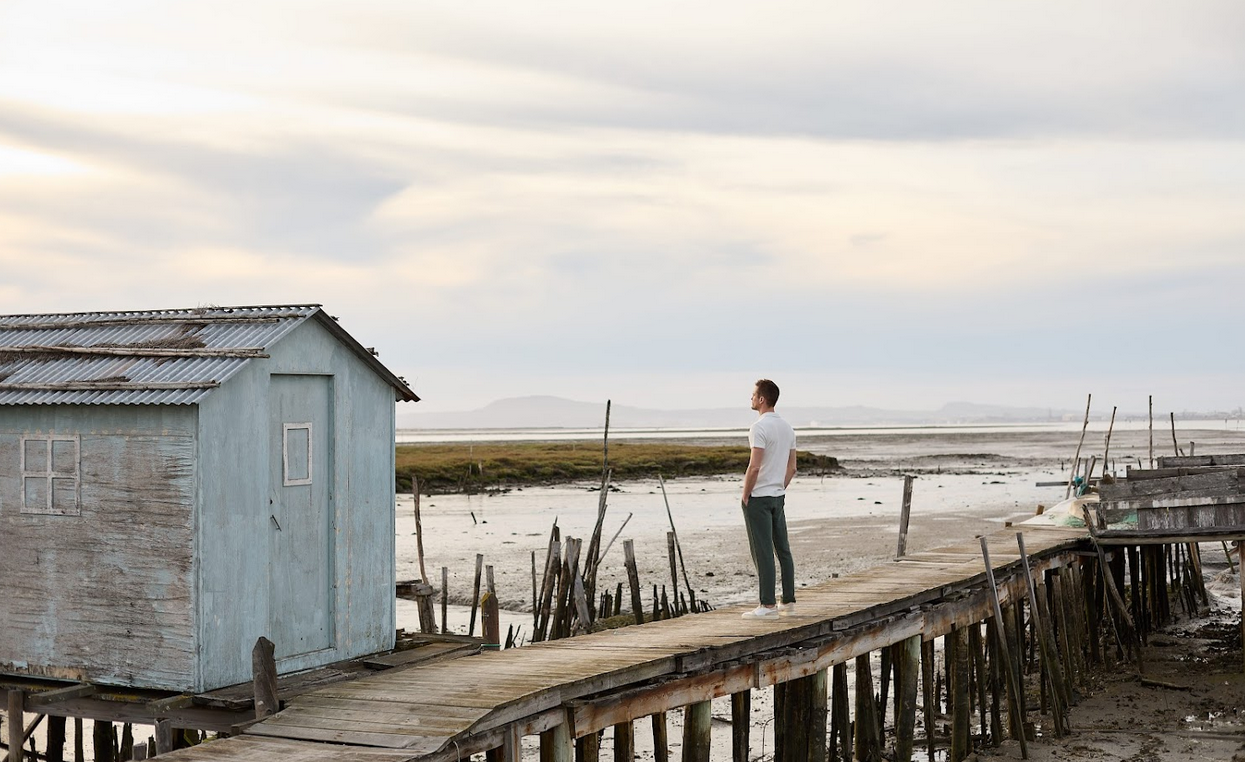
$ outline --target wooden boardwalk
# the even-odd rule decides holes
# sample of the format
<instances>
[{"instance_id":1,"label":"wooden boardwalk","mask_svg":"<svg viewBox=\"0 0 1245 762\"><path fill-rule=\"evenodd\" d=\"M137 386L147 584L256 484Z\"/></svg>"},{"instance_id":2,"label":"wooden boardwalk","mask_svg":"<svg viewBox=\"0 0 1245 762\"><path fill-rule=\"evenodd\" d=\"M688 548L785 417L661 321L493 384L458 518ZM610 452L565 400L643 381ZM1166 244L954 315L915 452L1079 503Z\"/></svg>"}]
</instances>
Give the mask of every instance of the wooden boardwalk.
<instances>
[{"instance_id":1,"label":"wooden boardwalk","mask_svg":"<svg viewBox=\"0 0 1245 762\"><path fill-rule=\"evenodd\" d=\"M518 738L568 724L571 737L688 704L795 679L920 634L927 641L991 615L980 541L976 539L922 553L799 590L798 615L774 620L742 620L739 607L387 672L322 688L287 701L287 708L236 736L165 755L172 760L341 760L445 762L497 747L515 748ZM1087 546L1085 530L1040 526L1023 528L1026 547L1034 570L1061 567ZM987 536L1000 595L1005 602L1023 596L1016 537L1017 527Z\"/></svg>"}]
</instances>

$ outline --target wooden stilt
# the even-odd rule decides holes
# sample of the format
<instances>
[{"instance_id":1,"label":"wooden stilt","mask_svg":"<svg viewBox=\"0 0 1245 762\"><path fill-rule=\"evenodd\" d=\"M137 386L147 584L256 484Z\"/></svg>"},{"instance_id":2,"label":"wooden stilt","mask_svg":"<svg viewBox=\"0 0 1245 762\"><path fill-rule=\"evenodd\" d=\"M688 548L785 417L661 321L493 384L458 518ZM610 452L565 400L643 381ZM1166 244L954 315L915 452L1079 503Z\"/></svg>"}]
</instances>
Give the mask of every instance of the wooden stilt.
<instances>
[{"instance_id":1,"label":"wooden stilt","mask_svg":"<svg viewBox=\"0 0 1245 762\"><path fill-rule=\"evenodd\" d=\"M874 700L871 661L869 653L856 657L855 666L855 759L864 762L875 762L880 759L880 734L876 726L877 716Z\"/></svg>"},{"instance_id":2,"label":"wooden stilt","mask_svg":"<svg viewBox=\"0 0 1245 762\"><path fill-rule=\"evenodd\" d=\"M810 693L809 744L807 759L811 762L828 762L827 747L828 671L824 669L807 678L810 682L809 689Z\"/></svg>"},{"instance_id":3,"label":"wooden stilt","mask_svg":"<svg viewBox=\"0 0 1245 762\"><path fill-rule=\"evenodd\" d=\"M624 543L625 566L630 592L632 611L637 625L644 623L644 609L635 557L633 540L627 539Z\"/></svg>"},{"instance_id":4,"label":"wooden stilt","mask_svg":"<svg viewBox=\"0 0 1245 762\"><path fill-rule=\"evenodd\" d=\"M516 726L512 725L507 728L504 738L502 749L502 762L520 762L521 758L521 737Z\"/></svg>"},{"instance_id":5,"label":"wooden stilt","mask_svg":"<svg viewBox=\"0 0 1245 762\"><path fill-rule=\"evenodd\" d=\"M575 748L575 762L599 762L600 752L600 743L601 737L599 732L591 732L574 740Z\"/></svg>"},{"instance_id":6,"label":"wooden stilt","mask_svg":"<svg viewBox=\"0 0 1245 762\"><path fill-rule=\"evenodd\" d=\"M979 744L984 745L988 732L987 683L988 683L980 624L973 624L968 627L969 647L972 661L977 709L979 713Z\"/></svg>"},{"instance_id":7,"label":"wooden stilt","mask_svg":"<svg viewBox=\"0 0 1245 762\"><path fill-rule=\"evenodd\" d=\"M920 669L922 640L920 635L914 635L901 642L901 654L899 674L896 687L896 703L897 713L895 753L895 762L910 762L913 755L916 713L917 676Z\"/></svg>"},{"instance_id":8,"label":"wooden stilt","mask_svg":"<svg viewBox=\"0 0 1245 762\"><path fill-rule=\"evenodd\" d=\"M669 746L665 711L651 715L651 723L653 736L654 762L669 762ZM745 762L747 753L745 747Z\"/></svg>"},{"instance_id":9,"label":"wooden stilt","mask_svg":"<svg viewBox=\"0 0 1245 762\"><path fill-rule=\"evenodd\" d=\"M772 686L773 719L772 723L774 743L774 756L775 762L788 762L787 741L787 732L789 724L787 717L787 700L789 692L789 683L777 683Z\"/></svg>"},{"instance_id":10,"label":"wooden stilt","mask_svg":"<svg viewBox=\"0 0 1245 762\"><path fill-rule=\"evenodd\" d=\"M480 591L484 560L483 554L477 554L473 589L472 605L470 614L468 635L473 636L477 617L477 608L480 597Z\"/></svg>"},{"instance_id":11,"label":"wooden stilt","mask_svg":"<svg viewBox=\"0 0 1245 762\"><path fill-rule=\"evenodd\" d=\"M711 731L711 702L703 701L686 706L684 716L684 729L682 755L682 762L708 762L710 753Z\"/></svg>"},{"instance_id":12,"label":"wooden stilt","mask_svg":"<svg viewBox=\"0 0 1245 762\"><path fill-rule=\"evenodd\" d=\"M564 722L545 731L540 734L540 762L572 762L575 755L575 747L572 741L568 725Z\"/></svg>"},{"instance_id":13,"label":"wooden stilt","mask_svg":"<svg viewBox=\"0 0 1245 762\"><path fill-rule=\"evenodd\" d=\"M9 762L22 762L24 738L24 709L25 693L20 690L9 690L7 694L6 715L6 725L7 729L6 738L9 750L8 758Z\"/></svg>"},{"instance_id":14,"label":"wooden stilt","mask_svg":"<svg viewBox=\"0 0 1245 762\"><path fill-rule=\"evenodd\" d=\"M1018 732L1017 739L1020 745L1023 759L1028 759L1028 750L1024 732L1024 718L1021 702L1023 698L1020 686L1018 673L1010 655L1006 638L1002 638L1000 648L1006 673L1009 703L1013 707L1012 712L1015 716L1015 725L1013 729ZM987 578L988 590L996 620L1006 622L1001 610L997 588L990 559L987 538L983 536L980 541Z\"/></svg>"},{"instance_id":15,"label":"wooden stilt","mask_svg":"<svg viewBox=\"0 0 1245 762\"><path fill-rule=\"evenodd\" d=\"M732 694L731 698L732 714L732 762L748 762L750 734L751 700L751 691L747 690Z\"/></svg>"},{"instance_id":16,"label":"wooden stilt","mask_svg":"<svg viewBox=\"0 0 1245 762\"><path fill-rule=\"evenodd\" d=\"M847 673L847 666L844 662L834 665L832 669L832 724L836 731L838 742L838 757L845 762L852 759L853 753L853 732L851 723Z\"/></svg>"},{"instance_id":17,"label":"wooden stilt","mask_svg":"<svg viewBox=\"0 0 1245 762\"><path fill-rule=\"evenodd\" d=\"M1050 682L1050 694L1053 716L1053 726L1057 737L1064 737L1067 718L1067 692L1058 656L1050 636L1050 616L1047 610L1045 593L1040 594L1035 588L1022 532L1016 534L1021 560L1021 566L1026 585L1026 593L1029 601L1031 615L1036 624L1037 636L1043 670Z\"/></svg>"},{"instance_id":18,"label":"wooden stilt","mask_svg":"<svg viewBox=\"0 0 1245 762\"><path fill-rule=\"evenodd\" d=\"M66 717L49 716L47 732L47 762L64 762L66 734Z\"/></svg>"},{"instance_id":19,"label":"wooden stilt","mask_svg":"<svg viewBox=\"0 0 1245 762\"><path fill-rule=\"evenodd\" d=\"M890 685L894 662L892 649L889 647L880 649L879 653L880 659L880 686L878 695L877 724L880 734L884 733L886 721Z\"/></svg>"},{"instance_id":20,"label":"wooden stilt","mask_svg":"<svg viewBox=\"0 0 1245 762\"><path fill-rule=\"evenodd\" d=\"M74 720L74 762L85 762L84 743L84 727L83 718L77 716ZM149 753L149 757L154 755Z\"/></svg>"},{"instance_id":21,"label":"wooden stilt","mask_svg":"<svg viewBox=\"0 0 1245 762\"><path fill-rule=\"evenodd\" d=\"M997 645L1001 638L997 630L998 622L992 618L986 621L986 643L990 689L990 733L991 745L995 747L999 746L1004 736L1001 715L1001 695L1004 691L1002 681L1002 674L1000 670L1000 656Z\"/></svg>"},{"instance_id":22,"label":"wooden stilt","mask_svg":"<svg viewBox=\"0 0 1245 762\"><path fill-rule=\"evenodd\" d=\"M627 721L613 726L614 751L614 762L632 762L635 755L634 728L632 721Z\"/></svg>"},{"instance_id":23,"label":"wooden stilt","mask_svg":"<svg viewBox=\"0 0 1245 762\"><path fill-rule=\"evenodd\" d=\"M952 718L951 747L948 762L960 762L971 752L970 731L971 708L970 704L969 667L970 661L967 629L960 627L953 630L953 637L948 637L948 644L951 649L946 657L952 664L951 682L949 694L949 701Z\"/></svg>"},{"instance_id":24,"label":"wooden stilt","mask_svg":"<svg viewBox=\"0 0 1245 762\"><path fill-rule=\"evenodd\" d=\"M922 701L923 722L929 762L934 762L935 754L935 729L936 697L934 680L935 668L935 651L933 641L922 641L920 645L921 649L921 663L923 694Z\"/></svg>"},{"instance_id":25,"label":"wooden stilt","mask_svg":"<svg viewBox=\"0 0 1245 762\"><path fill-rule=\"evenodd\" d=\"M114 747L114 729L111 722L97 719L93 721L93 745L95 762L114 762L115 758L113 753ZM170 740L170 751L172 745Z\"/></svg>"}]
</instances>

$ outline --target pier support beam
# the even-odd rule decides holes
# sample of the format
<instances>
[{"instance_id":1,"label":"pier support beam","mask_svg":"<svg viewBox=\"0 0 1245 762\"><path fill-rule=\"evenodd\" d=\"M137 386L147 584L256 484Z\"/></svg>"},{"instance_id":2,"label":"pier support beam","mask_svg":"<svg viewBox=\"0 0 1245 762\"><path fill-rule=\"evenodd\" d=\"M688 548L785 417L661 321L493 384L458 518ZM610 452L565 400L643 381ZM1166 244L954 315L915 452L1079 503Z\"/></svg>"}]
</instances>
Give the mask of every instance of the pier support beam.
<instances>
[{"instance_id":1,"label":"pier support beam","mask_svg":"<svg viewBox=\"0 0 1245 762\"><path fill-rule=\"evenodd\" d=\"M703 701L686 706L684 716L684 730L682 756L682 762L708 762L710 754L711 726L711 701Z\"/></svg>"},{"instance_id":2,"label":"pier support beam","mask_svg":"<svg viewBox=\"0 0 1245 762\"><path fill-rule=\"evenodd\" d=\"M574 758L574 749L568 725L564 722L540 734L540 762L572 762Z\"/></svg>"},{"instance_id":3,"label":"pier support beam","mask_svg":"<svg viewBox=\"0 0 1245 762\"><path fill-rule=\"evenodd\" d=\"M21 762L23 757L24 729L24 706L25 694L19 690L8 690L7 695L6 722L7 732L6 740L9 748L8 761L13 762Z\"/></svg>"},{"instance_id":4,"label":"pier support beam","mask_svg":"<svg viewBox=\"0 0 1245 762\"><path fill-rule=\"evenodd\" d=\"M871 659L868 653L855 658L855 759L864 762L874 762L880 759L880 734L878 726L878 716L874 700Z\"/></svg>"},{"instance_id":5,"label":"pier support beam","mask_svg":"<svg viewBox=\"0 0 1245 762\"><path fill-rule=\"evenodd\" d=\"M654 758L655 762L669 762L669 747L667 730L666 715L665 711L651 715L651 720L653 735L653 740Z\"/></svg>"},{"instance_id":6,"label":"pier support beam","mask_svg":"<svg viewBox=\"0 0 1245 762\"><path fill-rule=\"evenodd\" d=\"M751 706L751 691L745 690L731 695L732 715L732 762L748 762L749 754Z\"/></svg>"},{"instance_id":7,"label":"pier support beam","mask_svg":"<svg viewBox=\"0 0 1245 762\"><path fill-rule=\"evenodd\" d=\"M613 726L614 754L614 762L632 762L635 754L634 735L634 726L630 720Z\"/></svg>"},{"instance_id":8,"label":"pier support beam","mask_svg":"<svg viewBox=\"0 0 1245 762\"><path fill-rule=\"evenodd\" d=\"M899 675L896 688L895 704L897 712L895 758L897 762L910 762L913 753L916 713L917 679L921 666L920 662L922 643L921 635L914 635L899 644Z\"/></svg>"}]
</instances>

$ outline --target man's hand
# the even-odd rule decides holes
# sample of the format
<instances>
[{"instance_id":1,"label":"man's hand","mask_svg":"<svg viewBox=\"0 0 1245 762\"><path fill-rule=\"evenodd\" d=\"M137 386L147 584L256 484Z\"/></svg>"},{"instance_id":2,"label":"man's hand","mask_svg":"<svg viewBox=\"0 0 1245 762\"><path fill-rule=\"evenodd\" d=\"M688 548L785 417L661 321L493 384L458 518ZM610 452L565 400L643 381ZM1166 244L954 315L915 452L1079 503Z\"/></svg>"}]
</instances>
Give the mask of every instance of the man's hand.
<instances>
[{"instance_id":1,"label":"man's hand","mask_svg":"<svg viewBox=\"0 0 1245 762\"><path fill-rule=\"evenodd\" d=\"M746 507L758 479L761 464L764 458L765 452L764 448L756 447L752 447L750 453L750 458L744 478L742 504Z\"/></svg>"}]
</instances>

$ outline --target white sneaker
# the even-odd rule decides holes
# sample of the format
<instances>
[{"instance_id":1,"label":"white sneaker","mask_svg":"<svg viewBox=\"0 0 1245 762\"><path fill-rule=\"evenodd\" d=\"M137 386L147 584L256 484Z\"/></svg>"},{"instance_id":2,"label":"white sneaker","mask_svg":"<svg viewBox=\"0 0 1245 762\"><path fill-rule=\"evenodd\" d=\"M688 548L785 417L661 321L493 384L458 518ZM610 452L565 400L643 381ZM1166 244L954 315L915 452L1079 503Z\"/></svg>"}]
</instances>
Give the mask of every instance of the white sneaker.
<instances>
[{"instance_id":1,"label":"white sneaker","mask_svg":"<svg viewBox=\"0 0 1245 762\"><path fill-rule=\"evenodd\" d=\"M796 605L794 601L789 603L783 603L778 605L777 610L779 616L782 617L796 616Z\"/></svg>"},{"instance_id":2,"label":"white sneaker","mask_svg":"<svg viewBox=\"0 0 1245 762\"><path fill-rule=\"evenodd\" d=\"M770 608L763 606L758 607L742 614L742 618L751 618L764 619L777 618L779 614L777 608Z\"/></svg>"}]
</instances>

